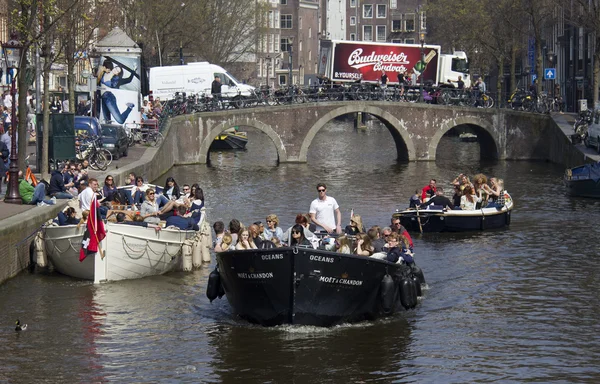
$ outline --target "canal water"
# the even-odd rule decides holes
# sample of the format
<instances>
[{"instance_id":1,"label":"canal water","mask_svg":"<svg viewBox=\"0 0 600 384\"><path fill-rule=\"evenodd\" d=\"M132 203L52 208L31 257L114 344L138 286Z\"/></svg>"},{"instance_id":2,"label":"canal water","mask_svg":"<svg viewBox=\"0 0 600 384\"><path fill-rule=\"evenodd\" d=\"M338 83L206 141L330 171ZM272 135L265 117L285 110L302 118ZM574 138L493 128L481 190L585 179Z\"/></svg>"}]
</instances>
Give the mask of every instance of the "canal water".
<instances>
[{"instance_id":1,"label":"canal water","mask_svg":"<svg viewBox=\"0 0 600 384\"><path fill-rule=\"evenodd\" d=\"M247 224L275 212L287 229L298 212L307 212L318 182L326 182L329 194L338 200L346 223L351 209L363 217L366 225L388 225L392 211L406 206L410 195L434 178L445 187L459 173L482 173L503 178L516 203L510 229L471 234L428 234L415 236L416 260L424 271L429 286L418 308L383 320L326 329L298 326L264 328L236 319L225 299L209 303L204 294L210 266L201 270L97 286L52 273L23 273L0 286L0 383L65 382L177 382L318 383L411 382L461 383L470 382L598 382L600 378L600 270L597 241L600 236L600 201L567 197L561 182L563 167L543 162L481 162L478 143L461 143L456 136L445 136L438 149L436 162L397 164L393 138L384 127L371 123L366 131L355 131L349 122L334 121L317 134L308 154L308 164L277 164L276 149L268 137L257 131L249 131L248 151L211 153L211 166L179 166L170 172L180 184L198 182L204 190L210 221L238 219ZM27 331L16 334L13 323L17 318L29 324Z\"/></svg>"}]
</instances>

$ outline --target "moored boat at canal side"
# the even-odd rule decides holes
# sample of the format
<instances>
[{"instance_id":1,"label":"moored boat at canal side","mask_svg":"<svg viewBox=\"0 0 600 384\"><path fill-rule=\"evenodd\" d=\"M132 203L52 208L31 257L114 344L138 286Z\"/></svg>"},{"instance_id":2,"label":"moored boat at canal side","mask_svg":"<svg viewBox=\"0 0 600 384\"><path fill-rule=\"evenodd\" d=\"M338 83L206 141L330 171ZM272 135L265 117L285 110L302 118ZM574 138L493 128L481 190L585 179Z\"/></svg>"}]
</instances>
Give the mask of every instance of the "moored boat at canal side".
<instances>
[{"instance_id":1,"label":"moored boat at canal side","mask_svg":"<svg viewBox=\"0 0 600 384\"><path fill-rule=\"evenodd\" d=\"M216 137L212 143L210 147L211 150L218 150L241 149L245 149L248 141L247 134L246 132L240 132L233 128L231 128L223 132Z\"/></svg>"},{"instance_id":2,"label":"moored boat at canal side","mask_svg":"<svg viewBox=\"0 0 600 384\"><path fill-rule=\"evenodd\" d=\"M600 162L586 164L566 170L564 177L564 182L570 195L575 196L595 198L600 198Z\"/></svg>"},{"instance_id":3,"label":"moored boat at canal side","mask_svg":"<svg viewBox=\"0 0 600 384\"><path fill-rule=\"evenodd\" d=\"M92 280L96 283L142 278L147 276L160 275L174 270L182 265L182 250L184 241L195 236L196 231L184 231L176 229L164 229L157 231L153 228L148 228L124 224L106 223L106 238L100 242L104 258L98 253L88 256L80 263L79 258L81 244L85 230L85 225L79 228L75 225L59 226L46 226L43 230L44 246L47 257L58 273L81 279Z\"/></svg>"},{"instance_id":4,"label":"moored boat at canal side","mask_svg":"<svg viewBox=\"0 0 600 384\"><path fill-rule=\"evenodd\" d=\"M393 214L392 217L400 219L400 223L410 232L450 232L479 231L502 228L510 225L513 201L509 194L505 191L505 205L501 208L483 208L475 210L451 210L439 208L437 209L420 209L410 208Z\"/></svg>"},{"instance_id":5,"label":"moored boat at canal side","mask_svg":"<svg viewBox=\"0 0 600 384\"><path fill-rule=\"evenodd\" d=\"M325 326L369 320L391 315L402 310L413 308L417 305L417 296L421 296L421 284L425 283L421 270L415 265L397 264L371 257L344 254L309 248L285 248L231 251L222 252L217 255L218 268L209 277L207 296L212 300L225 294L230 304L239 316L251 322L267 326L290 324Z\"/></svg>"}]
</instances>

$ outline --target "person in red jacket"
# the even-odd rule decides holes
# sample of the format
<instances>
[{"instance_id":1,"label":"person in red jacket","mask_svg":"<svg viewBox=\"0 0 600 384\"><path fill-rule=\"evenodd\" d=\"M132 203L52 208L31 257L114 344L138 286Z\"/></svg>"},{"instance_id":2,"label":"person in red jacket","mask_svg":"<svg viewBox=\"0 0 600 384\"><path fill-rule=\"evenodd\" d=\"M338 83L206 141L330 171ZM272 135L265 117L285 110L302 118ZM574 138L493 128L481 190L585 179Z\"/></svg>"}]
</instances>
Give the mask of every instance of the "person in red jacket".
<instances>
[{"instance_id":1,"label":"person in red jacket","mask_svg":"<svg viewBox=\"0 0 600 384\"><path fill-rule=\"evenodd\" d=\"M426 198L427 199L432 198L436 193L436 181L435 179L431 179L429 185L425 186L422 190L421 199L424 202Z\"/></svg>"}]
</instances>

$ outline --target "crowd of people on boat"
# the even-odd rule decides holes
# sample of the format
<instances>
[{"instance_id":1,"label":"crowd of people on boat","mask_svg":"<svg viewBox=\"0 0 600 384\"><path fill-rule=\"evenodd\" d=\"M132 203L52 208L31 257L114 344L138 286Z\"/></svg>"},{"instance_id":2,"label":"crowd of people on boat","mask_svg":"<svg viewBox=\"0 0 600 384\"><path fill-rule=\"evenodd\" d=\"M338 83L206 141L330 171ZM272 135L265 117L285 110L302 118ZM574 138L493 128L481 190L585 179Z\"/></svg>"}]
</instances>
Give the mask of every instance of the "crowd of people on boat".
<instances>
[{"instance_id":1,"label":"crowd of people on boat","mask_svg":"<svg viewBox=\"0 0 600 384\"><path fill-rule=\"evenodd\" d=\"M400 220L393 218L389 227L372 226L367 231L360 215L352 213L349 224L342 230L341 224L341 213L336 199L326 194L327 186L321 182L317 186L318 197L312 202L308 213L298 213L295 218L295 223L284 231L276 214L268 214L265 219L266 225L260 220L246 226L237 219L232 219L226 228L222 221L215 222L213 226L216 236L214 243L214 251L221 252L232 250L265 249L287 246L320 249L341 253L383 259L391 262L411 264L414 262L413 255L413 241L406 229L400 224Z\"/></svg>"},{"instance_id":2,"label":"crowd of people on boat","mask_svg":"<svg viewBox=\"0 0 600 384\"><path fill-rule=\"evenodd\" d=\"M503 179L492 177L488 180L487 176L481 173L477 174L470 178L461 172L452 182L454 193L451 199L445 196L443 187L437 185L437 181L433 179L420 191L415 191L415 193L410 199L409 204L410 208L433 209L468 210L475 210L483 208L495 208L500 209L505 206L505 191Z\"/></svg>"},{"instance_id":3,"label":"crowd of people on boat","mask_svg":"<svg viewBox=\"0 0 600 384\"><path fill-rule=\"evenodd\" d=\"M101 188L97 179L89 177L82 163L76 164L67 163L59 169L53 172L50 182L46 188L42 183L40 189L47 188L49 193L53 200L49 201L45 200L40 204L54 204L57 199L78 199L78 205L72 205L65 212L61 212L55 221L60 225L77 224L85 220L84 214L89 211L94 197L99 204L99 213L103 219L119 223L160 229L162 223L167 227L174 227L184 230L199 230L199 226L203 219L204 196L202 188L197 184L179 186L173 177L167 177L164 187L156 187L145 182L143 178L130 173L127 178L127 184L123 186L117 186L112 175L107 175Z\"/></svg>"}]
</instances>

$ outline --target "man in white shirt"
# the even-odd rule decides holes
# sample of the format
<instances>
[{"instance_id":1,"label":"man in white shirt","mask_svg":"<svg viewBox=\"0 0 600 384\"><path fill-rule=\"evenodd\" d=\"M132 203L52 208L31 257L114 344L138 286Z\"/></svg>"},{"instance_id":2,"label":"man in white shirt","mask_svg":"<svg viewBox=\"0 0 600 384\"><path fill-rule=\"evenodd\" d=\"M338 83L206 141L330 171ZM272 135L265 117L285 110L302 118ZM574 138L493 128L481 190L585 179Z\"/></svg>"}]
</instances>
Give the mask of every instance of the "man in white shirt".
<instances>
[{"instance_id":1,"label":"man in white shirt","mask_svg":"<svg viewBox=\"0 0 600 384\"><path fill-rule=\"evenodd\" d=\"M90 210L90 206L93 198L94 198L96 191L98 187L98 180L94 178L90 178L88 181L88 187L83 190L79 195L79 199L80 207L82 211Z\"/></svg>"},{"instance_id":2,"label":"man in white shirt","mask_svg":"<svg viewBox=\"0 0 600 384\"><path fill-rule=\"evenodd\" d=\"M337 201L332 197L326 196L326 185L322 183L317 184L318 198L311 203L309 212L311 219L314 224L323 228L326 232L331 233L335 231L337 234L342 233L341 222L341 213Z\"/></svg>"}]
</instances>

